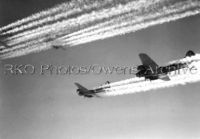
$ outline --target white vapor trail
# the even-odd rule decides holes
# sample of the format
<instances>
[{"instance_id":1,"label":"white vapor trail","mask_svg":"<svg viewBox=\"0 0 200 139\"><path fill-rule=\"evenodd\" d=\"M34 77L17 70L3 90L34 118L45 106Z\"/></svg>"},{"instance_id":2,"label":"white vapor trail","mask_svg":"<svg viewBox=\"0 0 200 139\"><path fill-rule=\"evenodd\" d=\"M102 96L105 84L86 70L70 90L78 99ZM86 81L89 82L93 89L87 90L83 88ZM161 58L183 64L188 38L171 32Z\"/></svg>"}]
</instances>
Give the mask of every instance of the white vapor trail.
<instances>
[{"instance_id":1,"label":"white vapor trail","mask_svg":"<svg viewBox=\"0 0 200 139\"><path fill-rule=\"evenodd\" d=\"M3 31L8 30L10 31L6 31L5 34L12 33L26 29L43 24L47 22L59 20L60 18L65 17L65 18L71 15L86 11L87 10L89 10L95 7L98 8L98 6L103 6L105 5L113 2L112 0L108 1L103 1L93 0L93 2L89 1L79 0L73 0L69 3L64 3L59 5L55 7L38 13L31 16L18 21L10 24L6 26L1 28L0 31ZM20 25L24 24L23 25L23 26ZM15 29L12 29L13 28Z\"/></svg>"},{"instance_id":2,"label":"white vapor trail","mask_svg":"<svg viewBox=\"0 0 200 139\"><path fill-rule=\"evenodd\" d=\"M122 21L117 21L115 20L111 22L109 26L104 26L104 28L100 28L92 30L93 31L82 33L84 34L77 35L66 40L64 41L68 41L70 45L77 45L88 42L92 41L106 38L115 36L116 35L123 34L131 32L134 32L151 26L156 25L175 20L189 16L195 15L200 13L200 9L199 8L195 8L191 10L192 7L200 6L200 3L182 3L168 8L168 10L165 10L165 7L159 11L158 12L158 9L156 13L147 14L145 17L144 15L137 17L135 17L131 14L128 15L128 19L127 17L125 17L127 22L123 22L123 19L118 19ZM118 22L118 25L113 23ZM187 10L190 9L189 11Z\"/></svg>"},{"instance_id":3,"label":"white vapor trail","mask_svg":"<svg viewBox=\"0 0 200 139\"><path fill-rule=\"evenodd\" d=\"M130 12L132 10L140 9L140 7L144 7L144 0L140 0L136 2L129 2L128 4L124 5L119 5L115 8L106 8L99 11L88 13L85 14L78 17L65 20L44 26L28 31L20 33L9 38L10 39L16 39L13 43L18 43L21 41L23 41L34 37L38 37L37 38L43 35L43 34L50 33L55 30L57 30L58 33L63 30L63 27L68 33L68 30L75 27L79 25L85 25L85 24L99 20L101 20L124 13ZM151 0L150 0L150 4L152 4ZM145 5L149 5L147 2ZM23 28L25 28L25 26L20 27ZM24 36L23 39L20 37ZM67 13L63 13L65 14L61 16L63 16ZM12 29L11 31L13 31ZM12 45L12 42L11 44Z\"/></svg>"},{"instance_id":4,"label":"white vapor trail","mask_svg":"<svg viewBox=\"0 0 200 139\"><path fill-rule=\"evenodd\" d=\"M92 0L72 0L72 1L61 4L54 7L30 16L21 20L15 22L4 27L0 28L0 37L4 38L2 41L10 47L0 49L0 58L3 59L19 56L50 49L57 43L54 42L60 42L62 47L70 47L98 40L104 39L118 35L124 34L137 31L143 29L156 25L177 20L183 18L199 14L200 12L200 0L176 0L178 1L170 0Z\"/></svg>"},{"instance_id":5,"label":"white vapor trail","mask_svg":"<svg viewBox=\"0 0 200 139\"><path fill-rule=\"evenodd\" d=\"M188 67L183 69L177 70L170 73L169 72L170 81L165 81L160 79L152 81L140 80L142 81L136 82L132 82L131 83L131 78L128 83L127 80L122 81L114 83L111 84L110 88L105 89L105 95L108 96L114 96L118 95L131 94L143 92L147 91L154 90L162 88L173 87L179 85L184 85L188 83L192 83L199 82L200 80L200 54L196 54L195 56L185 58L180 60L179 62L184 63L184 62L188 63ZM132 79L132 80L136 80L140 78L136 77ZM113 86L116 84L118 84L118 86Z\"/></svg>"}]
</instances>

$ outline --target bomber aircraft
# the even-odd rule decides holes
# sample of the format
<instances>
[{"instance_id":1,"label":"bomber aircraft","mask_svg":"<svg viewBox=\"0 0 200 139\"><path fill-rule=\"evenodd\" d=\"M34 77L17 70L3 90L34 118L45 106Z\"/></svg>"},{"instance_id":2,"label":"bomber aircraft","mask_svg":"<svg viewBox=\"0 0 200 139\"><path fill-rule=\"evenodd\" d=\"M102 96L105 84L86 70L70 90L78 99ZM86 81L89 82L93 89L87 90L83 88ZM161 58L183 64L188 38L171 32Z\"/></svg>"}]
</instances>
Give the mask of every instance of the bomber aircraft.
<instances>
[{"instance_id":1,"label":"bomber aircraft","mask_svg":"<svg viewBox=\"0 0 200 139\"><path fill-rule=\"evenodd\" d=\"M76 83L74 84L78 87L77 92L79 96L83 96L88 98L95 97L102 97L98 94L100 93L103 93L105 91L103 90L110 87L108 85L108 87L93 89L89 90L78 83ZM107 81L106 84L109 84L111 82Z\"/></svg>"},{"instance_id":2,"label":"bomber aircraft","mask_svg":"<svg viewBox=\"0 0 200 139\"><path fill-rule=\"evenodd\" d=\"M136 78L137 77L144 77L146 79L152 80L163 79L161 80L169 81L170 79L168 75L166 75L170 72L187 67L187 63L175 63L165 66L158 66L148 55L144 53L140 53L139 56L142 62L142 65L139 65L137 68ZM186 54L185 58L186 57L190 57L195 55L195 53L193 51L189 50Z\"/></svg>"},{"instance_id":3,"label":"bomber aircraft","mask_svg":"<svg viewBox=\"0 0 200 139\"><path fill-rule=\"evenodd\" d=\"M137 69L136 77L144 77L145 79L154 80L160 79L165 81L169 81L170 79L168 75L166 75L170 72L187 67L187 64L189 63L184 63L178 62L170 64L166 66L158 66L148 55L144 53L140 53L139 56L142 62L142 65L138 66ZM77 92L79 96L83 96L88 98L95 97L100 97L100 94L104 92L106 88L110 88L110 86L95 88L97 89L90 89L90 90L84 87L78 83L76 83L74 84L78 87ZM195 53L193 51L189 50L186 54L185 58L186 57L190 57L195 55ZM110 84L110 82L108 81L104 84Z\"/></svg>"}]
</instances>

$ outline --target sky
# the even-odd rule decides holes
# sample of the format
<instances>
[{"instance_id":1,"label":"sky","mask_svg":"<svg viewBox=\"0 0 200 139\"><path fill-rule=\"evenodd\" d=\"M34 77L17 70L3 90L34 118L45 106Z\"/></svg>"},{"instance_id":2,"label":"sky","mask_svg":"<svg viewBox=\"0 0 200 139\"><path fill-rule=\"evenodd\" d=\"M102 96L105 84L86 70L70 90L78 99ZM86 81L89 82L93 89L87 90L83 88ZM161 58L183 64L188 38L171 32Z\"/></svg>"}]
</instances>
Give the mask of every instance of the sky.
<instances>
[{"instance_id":1,"label":"sky","mask_svg":"<svg viewBox=\"0 0 200 139\"><path fill-rule=\"evenodd\" d=\"M17 65L22 64L29 64L34 65L38 71L42 65L67 66L88 66L97 64L101 66L135 66L141 63L138 56L139 53L146 53L154 59L158 64L163 65L172 60L184 57L187 50L191 49L199 54L200 38L200 16L199 15L148 28L137 32L85 44L63 50L51 50L10 59L2 61L1 66L0 91L0 139L12 139L16 138L25 139L33 139L37 138L50 139L57 139L75 138L85 139L92 138L111 139L132 138L141 139L150 138L155 139L159 138L166 139L170 138L177 139L200 138L200 123L199 119L200 113L200 104L199 83L189 84L189 85L150 91L137 94L103 98L96 98L88 99L80 97L76 93L76 88L73 82L78 82L88 88L92 88L102 84L108 80L112 82L134 77L132 74L120 75L116 74L108 75L104 74L96 75L92 73L85 75L59 75L46 73L44 76L37 73L33 75L24 75L4 74L4 66L7 64ZM14 1L8 0L0 0L0 26L3 26L30 15L41 10L51 7L64 1L65 0L18 0Z\"/></svg>"}]
</instances>

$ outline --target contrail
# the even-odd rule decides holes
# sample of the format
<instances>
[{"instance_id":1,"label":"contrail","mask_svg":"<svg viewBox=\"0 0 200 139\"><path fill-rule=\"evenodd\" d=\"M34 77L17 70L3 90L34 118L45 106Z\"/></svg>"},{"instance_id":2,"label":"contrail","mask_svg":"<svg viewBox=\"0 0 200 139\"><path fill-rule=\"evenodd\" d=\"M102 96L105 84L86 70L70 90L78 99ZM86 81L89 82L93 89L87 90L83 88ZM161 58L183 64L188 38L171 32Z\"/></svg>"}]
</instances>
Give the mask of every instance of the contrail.
<instances>
[{"instance_id":1,"label":"contrail","mask_svg":"<svg viewBox=\"0 0 200 139\"><path fill-rule=\"evenodd\" d=\"M57 31L57 33L63 30L63 28L65 29L65 33L69 33L69 30L72 29L76 28L78 26L83 26L86 24L100 20L104 20L120 14L129 12L132 10L140 9L140 7L144 7L144 1L142 0L140 0L136 2L130 2L124 5L118 5L117 7L113 8L105 8L101 10L84 14L78 17L60 21L55 23L46 25L32 30L20 33L9 38L10 39L18 38L18 40L15 40L15 43L17 43L21 41L24 41L19 37L24 36L26 36L22 38L26 40L34 37L41 37L44 33L46 34L51 32L55 30ZM21 28L26 28L26 26L22 26ZM13 31L8 33L11 33L16 30L10 30ZM145 5L150 5L147 3L145 3ZM152 4L152 2L150 1L151 3L149 4ZM94 22L93 24L95 24ZM60 27L60 31L59 29ZM54 31L53 33L55 33ZM6 32L5 34L7 34Z\"/></svg>"},{"instance_id":2,"label":"contrail","mask_svg":"<svg viewBox=\"0 0 200 139\"><path fill-rule=\"evenodd\" d=\"M112 25L108 26L104 26L104 28L100 28L93 30L90 32L85 32L79 35L77 35L66 40L64 41L69 41L69 44L73 45L77 45L88 42L92 41L106 38L115 36L116 35L123 34L131 32L134 32L151 26L156 25L175 20L189 16L195 15L199 13L200 13L200 9L198 8L192 8L197 6L198 5L195 3L191 3L191 5L188 3L182 3L184 4L179 4L172 7L169 7L167 11L166 11L162 9L156 13L152 14L154 13L149 14L144 17L144 15L141 17L136 17L136 18L130 14L129 13L128 18L124 19L128 22L123 22L122 23L123 19L120 21L116 21L116 20L110 23ZM114 24L114 22L118 22L118 24ZM200 5L200 4L198 4L199 7Z\"/></svg>"},{"instance_id":3,"label":"contrail","mask_svg":"<svg viewBox=\"0 0 200 139\"><path fill-rule=\"evenodd\" d=\"M69 3L64 3L47 10L40 12L31 16L18 21L10 24L6 26L1 28L0 31L4 31L6 30L5 34L9 33L13 33L36 26L37 26L47 23L45 22L50 22L59 20L61 18L65 18L78 13L93 9L94 8L98 8L99 6L103 6L107 4L111 4L113 2L112 0L108 1L104 1L94 0L92 2L88 0L73 0Z\"/></svg>"},{"instance_id":4,"label":"contrail","mask_svg":"<svg viewBox=\"0 0 200 139\"><path fill-rule=\"evenodd\" d=\"M113 88L119 86L127 85L131 83L135 83L143 81L145 81L145 79L143 78L131 78L129 79L128 79L116 82L111 83L104 85L94 88L94 89L101 88L105 88L109 87Z\"/></svg>"},{"instance_id":5,"label":"contrail","mask_svg":"<svg viewBox=\"0 0 200 139\"><path fill-rule=\"evenodd\" d=\"M173 87L179 85L184 85L188 83L192 83L199 82L200 80L200 54L196 54L196 55L190 58L188 57L180 60L179 62L184 62L188 63L188 67L186 68L174 71L169 74L171 80L169 81L164 81L160 79L152 81L140 80L142 81L136 82L132 82L131 79L113 83L111 83L110 88L105 89L105 95L108 96L114 96L118 95L131 94L143 92L147 91L154 90L162 88ZM132 79L133 81L138 79L140 78L136 77ZM110 85L105 85L107 86L100 86L103 87L107 87ZM114 85L117 84L117 86Z\"/></svg>"},{"instance_id":6,"label":"contrail","mask_svg":"<svg viewBox=\"0 0 200 139\"><path fill-rule=\"evenodd\" d=\"M9 51L15 50L18 48L22 48L22 46L20 44L16 46L15 44L23 41L26 40L30 42L32 40L30 40L32 37L33 41L31 42L35 43L38 41L37 38L42 38L42 37L46 39L51 38L51 36L56 36L55 31L57 30L57 32L62 32L63 28L64 27L70 25L69 23L74 24L79 23L80 25L79 21L83 22L84 24L84 21L89 19L90 20L98 19L102 17L107 17L119 14L120 13L129 11L131 7L135 7L131 9L137 9L138 6L136 5L144 5L145 0L138 0L140 1L136 1L132 2L128 1L129 3L124 6L120 5L119 4L116 8L104 9L99 12L98 11L96 12L88 13L75 18L70 19L65 21L59 22L57 22L52 25L47 25L43 27L39 27L36 29L26 31L10 37L6 40L10 40L8 43L9 45L14 46L12 50L12 48L6 51L6 50L1 52L4 53L5 53ZM66 29L65 34L69 34L69 29L73 29L74 28L70 26L70 27ZM13 37L20 37L12 41ZM120 2L119 0L118 4ZM106 14L109 13L111 14ZM91 17L94 16L93 18ZM82 19L83 21L80 20ZM64 24L67 23L69 24ZM52 31L53 31L55 32L51 32ZM26 43L25 41L24 44ZM152 0L154 1L156 0ZM60 26L60 30L59 28ZM26 44L25 46L27 46ZM147 3L148 5L148 2ZM125 9L127 10L124 10ZM110 16L107 16L108 15ZM41 32L42 31L44 32ZM43 34L44 33L46 34Z\"/></svg>"},{"instance_id":7,"label":"contrail","mask_svg":"<svg viewBox=\"0 0 200 139\"><path fill-rule=\"evenodd\" d=\"M170 0L96 0L92 1L88 0L74 0L62 4L33 15L1 28L0 29L0 36L5 43L11 47L7 48L3 47L0 51L0 58L4 59L24 55L31 53L38 52L52 48L56 44L53 42L59 42L64 47L70 47L93 41L104 39L115 36L137 31L143 29L160 24L199 14L200 12L200 1L196 0L176 0L178 1Z\"/></svg>"}]
</instances>

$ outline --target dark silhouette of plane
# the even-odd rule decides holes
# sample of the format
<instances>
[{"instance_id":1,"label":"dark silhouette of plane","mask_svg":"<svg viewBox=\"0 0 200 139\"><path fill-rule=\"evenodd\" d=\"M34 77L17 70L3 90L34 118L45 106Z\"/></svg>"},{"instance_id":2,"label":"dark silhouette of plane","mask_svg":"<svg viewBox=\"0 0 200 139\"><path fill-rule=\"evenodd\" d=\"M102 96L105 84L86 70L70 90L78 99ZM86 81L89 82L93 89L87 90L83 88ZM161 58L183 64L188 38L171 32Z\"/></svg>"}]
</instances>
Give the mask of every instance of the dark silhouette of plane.
<instances>
[{"instance_id":1,"label":"dark silhouette of plane","mask_svg":"<svg viewBox=\"0 0 200 139\"><path fill-rule=\"evenodd\" d=\"M165 66L158 66L147 54L143 53L142 52L139 56L143 64L137 67L137 71L136 76L139 77L144 77L145 79L154 80L161 79L167 81L171 80L170 79L168 75L166 75L170 72L180 69L185 68L187 65L187 63L176 63ZM189 50L186 54L185 58L186 57L190 57L195 55L195 53L193 51Z\"/></svg>"},{"instance_id":2,"label":"dark silhouette of plane","mask_svg":"<svg viewBox=\"0 0 200 139\"><path fill-rule=\"evenodd\" d=\"M88 98L95 97L100 97L99 93L105 92L104 88L105 89L110 87L108 87L93 89L89 90L78 83L76 83L74 84L78 87L77 92L79 96L83 96ZM107 81L106 84L109 84L111 82Z\"/></svg>"},{"instance_id":3,"label":"dark silhouette of plane","mask_svg":"<svg viewBox=\"0 0 200 139\"><path fill-rule=\"evenodd\" d=\"M66 49L63 45L63 41L50 39L51 40L51 44L54 49L58 50L59 49L66 50Z\"/></svg>"},{"instance_id":4,"label":"dark silhouette of plane","mask_svg":"<svg viewBox=\"0 0 200 139\"><path fill-rule=\"evenodd\" d=\"M66 48L62 46L57 45L53 45L52 47L57 50L59 49L66 50Z\"/></svg>"}]
</instances>

